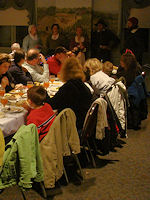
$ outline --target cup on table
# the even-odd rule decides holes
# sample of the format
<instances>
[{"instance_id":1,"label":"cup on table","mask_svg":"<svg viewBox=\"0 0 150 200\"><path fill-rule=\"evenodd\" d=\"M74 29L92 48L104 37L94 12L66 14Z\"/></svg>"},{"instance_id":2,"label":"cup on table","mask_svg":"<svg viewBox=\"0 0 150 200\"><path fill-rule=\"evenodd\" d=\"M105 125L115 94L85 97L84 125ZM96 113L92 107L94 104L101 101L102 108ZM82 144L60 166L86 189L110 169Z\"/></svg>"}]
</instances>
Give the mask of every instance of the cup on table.
<instances>
[{"instance_id":1,"label":"cup on table","mask_svg":"<svg viewBox=\"0 0 150 200\"><path fill-rule=\"evenodd\" d=\"M7 98L3 96L2 98L1 96L0 102L1 100L1 104L3 105L4 108L5 106L8 102L8 99Z\"/></svg>"},{"instance_id":2,"label":"cup on table","mask_svg":"<svg viewBox=\"0 0 150 200\"><path fill-rule=\"evenodd\" d=\"M49 82L44 82L43 86L46 88L50 87L49 86Z\"/></svg>"},{"instance_id":3,"label":"cup on table","mask_svg":"<svg viewBox=\"0 0 150 200\"><path fill-rule=\"evenodd\" d=\"M3 97L5 93L5 89L1 86L0 87L0 97Z\"/></svg>"},{"instance_id":4,"label":"cup on table","mask_svg":"<svg viewBox=\"0 0 150 200\"><path fill-rule=\"evenodd\" d=\"M55 80L55 75L50 75L49 80L51 81L52 85Z\"/></svg>"},{"instance_id":5,"label":"cup on table","mask_svg":"<svg viewBox=\"0 0 150 200\"><path fill-rule=\"evenodd\" d=\"M33 82L31 81L27 81L27 87L28 89L34 86Z\"/></svg>"},{"instance_id":6,"label":"cup on table","mask_svg":"<svg viewBox=\"0 0 150 200\"><path fill-rule=\"evenodd\" d=\"M60 81L61 76L60 72L57 73L57 77Z\"/></svg>"}]
</instances>

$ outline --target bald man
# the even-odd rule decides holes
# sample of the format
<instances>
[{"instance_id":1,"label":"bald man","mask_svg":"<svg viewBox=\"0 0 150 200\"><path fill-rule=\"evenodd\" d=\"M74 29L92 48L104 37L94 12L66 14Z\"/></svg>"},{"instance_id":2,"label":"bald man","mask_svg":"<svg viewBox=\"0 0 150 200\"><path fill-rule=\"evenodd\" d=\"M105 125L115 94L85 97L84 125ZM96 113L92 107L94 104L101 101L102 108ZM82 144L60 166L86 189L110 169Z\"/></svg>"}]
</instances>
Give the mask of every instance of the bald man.
<instances>
[{"instance_id":1,"label":"bald man","mask_svg":"<svg viewBox=\"0 0 150 200\"><path fill-rule=\"evenodd\" d=\"M39 52L37 49L31 49L27 51L27 54L26 61L23 65L23 67L27 69L30 74L31 74L33 81L38 82L45 82L49 81L49 68L44 56L40 53ZM43 63L43 66L41 67L40 63Z\"/></svg>"}]
</instances>

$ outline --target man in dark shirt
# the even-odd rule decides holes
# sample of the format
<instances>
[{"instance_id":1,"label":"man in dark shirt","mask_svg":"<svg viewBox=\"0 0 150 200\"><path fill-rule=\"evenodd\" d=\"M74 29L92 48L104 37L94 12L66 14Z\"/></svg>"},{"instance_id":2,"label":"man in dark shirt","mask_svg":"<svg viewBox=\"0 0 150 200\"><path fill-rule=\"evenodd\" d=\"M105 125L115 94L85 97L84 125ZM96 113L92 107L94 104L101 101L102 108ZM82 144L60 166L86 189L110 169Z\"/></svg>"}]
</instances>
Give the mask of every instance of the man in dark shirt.
<instances>
[{"instance_id":1,"label":"man in dark shirt","mask_svg":"<svg viewBox=\"0 0 150 200\"><path fill-rule=\"evenodd\" d=\"M112 48L116 46L119 42L119 40L117 36L110 30L107 27L106 22L105 24L104 20L100 19L95 25L97 26L97 31L94 32L92 36L92 41L91 45L92 49L92 57L98 58L98 59L103 61L103 62L112 60L111 59L111 52Z\"/></svg>"},{"instance_id":2,"label":"man in dark shirt","mask_svg":"<svg viewBox=\"0 0 150 200\"><path fill-rule=\"evenodd\" d=\"M127 49L129 49L133 52L136 57L137 61L141 64L142 64L142 56L144 49L144 44L143 35L144 37L142 30L138 28L138 19L134 17L132 17L128 19L128 23L127 24L128 28L126 30L125 28L124 42L124 46L123 51Z\"/></svg>"}]
</instances>

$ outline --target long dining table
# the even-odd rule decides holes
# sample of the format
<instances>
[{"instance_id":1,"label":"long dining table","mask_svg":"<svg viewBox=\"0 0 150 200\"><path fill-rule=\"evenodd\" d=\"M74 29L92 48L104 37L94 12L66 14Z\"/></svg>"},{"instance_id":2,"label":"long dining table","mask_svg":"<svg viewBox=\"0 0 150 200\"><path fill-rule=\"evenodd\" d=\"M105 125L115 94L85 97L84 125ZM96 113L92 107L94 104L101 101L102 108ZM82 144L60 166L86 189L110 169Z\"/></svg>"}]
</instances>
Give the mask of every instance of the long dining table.
<instances>
[{"instance_id":1,"label":"long dining table","mask_svg":"<svg viewBox=\"0 0 150 200\"><path fill-rule=\"evenodd\" d=\"M19 128L21 125L26 124L26 117L28 113L29 112L22 107L7 105L5 110L1 104L0 107L0 127L4 135L4 137L6 137L10 135L15 133ZM48 87L45 88L47 91L50 97L54 96L55 94L63 84L63 83L56 79L53 83L49 82ZM20 96L18 99L14 100L15 103L23 99ZM4 94L7 96L9 96L9 94ZM41 84L39 84L44 86L44 83ZM24 100L27 98L23 98ZM12 94L15 94L15 90L14 93ZM16 92L17 94L17 89ZM27 89L26 90L27 92Z\"/></svg>"}]
</instances>

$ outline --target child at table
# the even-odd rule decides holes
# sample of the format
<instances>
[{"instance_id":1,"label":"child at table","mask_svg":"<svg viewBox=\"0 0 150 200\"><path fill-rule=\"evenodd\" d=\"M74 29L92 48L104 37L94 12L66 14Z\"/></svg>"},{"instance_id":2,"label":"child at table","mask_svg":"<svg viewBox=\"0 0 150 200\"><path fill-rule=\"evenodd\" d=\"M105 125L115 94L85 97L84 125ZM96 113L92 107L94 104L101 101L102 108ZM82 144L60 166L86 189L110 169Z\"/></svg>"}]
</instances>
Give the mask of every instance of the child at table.
<instances>
[{"instance_id":1,"label":"child at table","mask_svg":"<svg viewBox=\"0 0 150 200\"><path fill-rule=\"evenodd\" d=\"M29 115L27 117L27 125L32 123L36 125L38 130L39 136L39 141L40 141L45 137L49 130L54 120L56 115L49 104L45 103L44 104L46 97L46 90L41 86L33 86L32 88L28 89L27 94L27 102L28 106L32 109L29 111Z\"/></svg>"},{"instance_id":2,"label":"child at table","mask_svg":"<svg viewBox=\"0 0 150 200\"><path fill-rule=\"evenodd\" d=\"M113 64L111 62L107 61L103 63L105 64L102 65L102 71L109 76L113 75L112 74L113 68Z\"/></svg>"}]
</instances>

